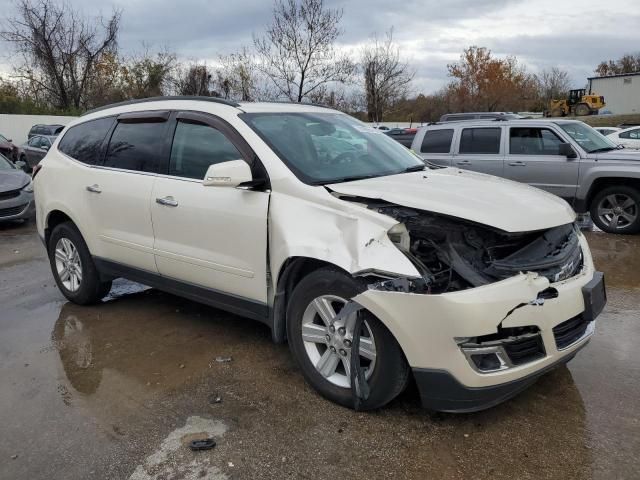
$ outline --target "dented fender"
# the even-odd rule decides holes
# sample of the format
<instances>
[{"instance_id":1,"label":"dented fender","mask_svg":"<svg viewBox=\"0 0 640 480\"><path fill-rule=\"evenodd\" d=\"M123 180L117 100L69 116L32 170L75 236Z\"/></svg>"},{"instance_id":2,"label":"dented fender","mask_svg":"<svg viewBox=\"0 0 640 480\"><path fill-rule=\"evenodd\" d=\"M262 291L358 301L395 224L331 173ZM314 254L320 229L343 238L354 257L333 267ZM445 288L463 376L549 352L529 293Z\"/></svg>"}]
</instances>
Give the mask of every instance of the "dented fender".
<instances>
[{"instance_id":1,"label":"dented fender","mask_svg":"<svg viewBox=\"0 0 640 480\"><path fill-rule=\"evenodd\" d=\"M387 235L388 230L399 222L391 218L372 211L364 207L348 203L335 198L323 191L323 202L313 199L307 199L275 192L271 196L269 215L269 257L270 267L275 283L287 258L305 257L328 262L352 274L370 269L400 276L417 277L419 273L410 261L391 241Z\"/></svg>"}]
</instances>

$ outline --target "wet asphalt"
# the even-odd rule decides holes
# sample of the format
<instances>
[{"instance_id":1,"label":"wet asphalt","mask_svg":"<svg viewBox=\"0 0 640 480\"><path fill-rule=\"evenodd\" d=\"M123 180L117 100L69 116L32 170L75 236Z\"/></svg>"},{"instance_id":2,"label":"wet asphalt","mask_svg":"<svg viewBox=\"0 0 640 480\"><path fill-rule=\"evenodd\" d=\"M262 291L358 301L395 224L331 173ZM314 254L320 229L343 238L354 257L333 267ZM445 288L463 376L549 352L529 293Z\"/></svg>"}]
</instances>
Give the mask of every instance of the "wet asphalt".
<instances>
[{"instance_id":1,"label":"wet asphalt","mask_svg":"<svg viewBox=\"0 0 640 480\"><path fill-rule=\"evenodd\" d=\"M67 303L54 284L44 250L32 224L0 224L0 479L194 479L198 478L277 479L376 479L380 478L437 479L640 479L640 236L628 237L587 232L597 267L606 273L609 303L598 322L596 336L568 366L555 369L518 397L487 411L465 415L437 414L421 410L414 387L381 411L361 414L327 402L306 385L285 345L273 345L267 327L243 318L123 281L117 281L109 299L98 306L82 307ZM218 443L213 450L193 452L185 446L191 439L213 437Z\"/></svg>"}]
</instances>

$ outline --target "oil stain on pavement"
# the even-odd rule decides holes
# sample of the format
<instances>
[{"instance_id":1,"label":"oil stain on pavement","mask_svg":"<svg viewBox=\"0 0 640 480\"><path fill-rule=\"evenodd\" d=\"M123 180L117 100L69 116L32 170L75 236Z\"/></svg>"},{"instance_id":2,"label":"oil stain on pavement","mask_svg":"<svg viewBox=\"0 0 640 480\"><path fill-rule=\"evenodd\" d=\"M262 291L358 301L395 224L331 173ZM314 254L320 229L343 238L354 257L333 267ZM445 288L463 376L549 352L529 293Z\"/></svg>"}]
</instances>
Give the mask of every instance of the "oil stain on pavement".
<instances>
[{"instance_id":1,"label":"oil stain on pavement","mask_svg":"<svg viewBox=\"0 0 640 480\"><path fill-rule=\"evenodd\" d=\"M401 478L586 479L637 478L640 467L640 351L637 347L640 330L640 236L626 237L593 232L587 234L597 267L606 273L609 303L599 320L594 340L567 366L552 371L518 397L488 411L462 415L436 414L421 410L414 387L381 411L367 413L353 412L322 399L304 382L285 345L273 345L267 328L258 323L125 281L117 281L109 298L102 304L84 308L66 302L53 283L46 255L32 224L0 224L0 479L49 479L120 478L142 479ZM190 439L214 438L216 448L194 452L187 447Z\"/></svg>"}]
</instances>

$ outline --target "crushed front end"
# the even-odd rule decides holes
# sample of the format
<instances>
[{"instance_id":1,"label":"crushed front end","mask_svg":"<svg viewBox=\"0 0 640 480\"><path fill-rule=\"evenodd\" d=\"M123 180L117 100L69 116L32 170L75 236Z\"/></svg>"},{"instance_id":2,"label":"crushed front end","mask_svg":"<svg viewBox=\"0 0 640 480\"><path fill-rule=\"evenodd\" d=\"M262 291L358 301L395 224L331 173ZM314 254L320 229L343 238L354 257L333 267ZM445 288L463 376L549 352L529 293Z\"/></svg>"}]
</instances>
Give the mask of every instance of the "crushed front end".
<instances>
[{"instance_id":1,"label":"crushed front end","mask_svg":"<svg viewBox=\"0 0 640 480\"><path fill-rule=\"evenodd\" d=\"M367 206L400 222L389 231L389 237L411 261L421 275L409 278L362 271L370 288L353 299L381 319L398 340L412 368L425 407L442 411L474 411L490 407L518 393L549 369L567 362L587 343L594 331L596 318L606 303L603 275L595 271L585 238L574 224L566 224L540 231L510 233L467 221L384 203Z\"/></svg>"}]
</instances>

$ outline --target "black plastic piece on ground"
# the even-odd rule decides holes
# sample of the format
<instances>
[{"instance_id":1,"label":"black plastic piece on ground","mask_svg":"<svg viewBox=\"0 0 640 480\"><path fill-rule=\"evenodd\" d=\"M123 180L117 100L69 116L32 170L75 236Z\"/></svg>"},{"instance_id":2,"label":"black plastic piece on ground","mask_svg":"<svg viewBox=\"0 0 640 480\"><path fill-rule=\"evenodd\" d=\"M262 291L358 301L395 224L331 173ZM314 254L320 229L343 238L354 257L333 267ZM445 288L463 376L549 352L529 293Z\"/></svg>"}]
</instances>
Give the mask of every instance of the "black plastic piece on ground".
<instances>
[{"instance_id":1,"label":"black plastic piece on ground","mask_svg":"<svg viewBox=\"0 0 640 480\"><path fill-rule=\"evenodd\" d=\"M194 440L189 443L190 449L194 451L207 450L214 448L216 446L216 442L211 437L206 439Z\"/></svg>"}]
</instances>

